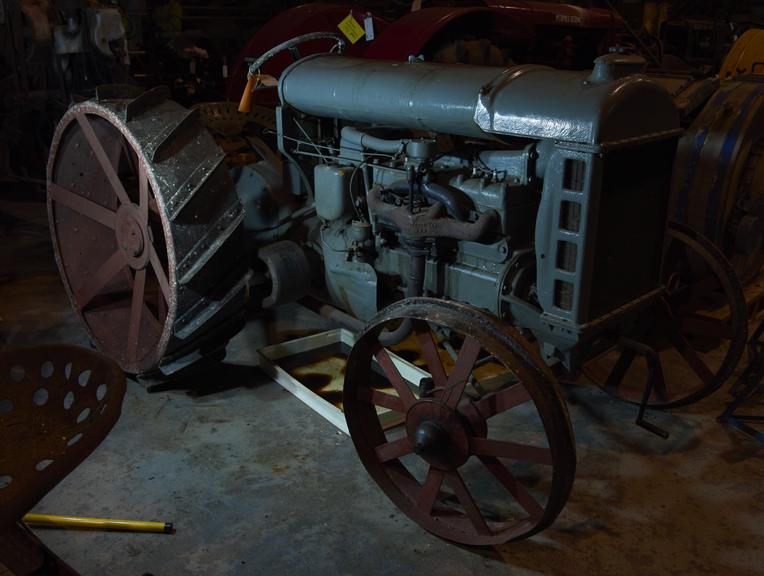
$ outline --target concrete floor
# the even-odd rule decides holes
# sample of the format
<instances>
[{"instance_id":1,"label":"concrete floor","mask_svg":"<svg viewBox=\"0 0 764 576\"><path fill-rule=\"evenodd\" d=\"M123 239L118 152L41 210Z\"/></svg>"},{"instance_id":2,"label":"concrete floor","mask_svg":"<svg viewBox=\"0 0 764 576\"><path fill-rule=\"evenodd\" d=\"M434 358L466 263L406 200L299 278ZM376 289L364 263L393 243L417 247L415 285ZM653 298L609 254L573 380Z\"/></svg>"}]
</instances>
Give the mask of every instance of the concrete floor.
<instances>
[{"instance_id":1,"label":"concrete floor","mask_svg":"<svg viewBox=\"0 0 764 576\"><path fill-rule=\"evenodd\" d=\"M460 548L429 535L400 514L367 476L355 454L351 440L274 383L256 367L255 352L267 333L296 334L321 329L321 318L284 309L266 325L254 318L230 345L227 360L213 378L187 383L194 388L150 394L138 383L130 382L121 419L102 445L36 507L41 512L175 521L176 535L160 535L37 530L41 539L84 575L375 574L550 574L566 576L585 574L764 574L764 451L761 447L714 422L728 397L725 390L692 407L672 413L651 414L652 420L672 433L666 442L632 425L635 408L617 401L592 386L565 387L578 445L578 475L568 505L552 527L529 540L489 549ZM3 191L0 200L0 337L3 347L46 342L88 343L68 307L54 266L43 204L32 193Z\"/></svg>"}]
</instances>

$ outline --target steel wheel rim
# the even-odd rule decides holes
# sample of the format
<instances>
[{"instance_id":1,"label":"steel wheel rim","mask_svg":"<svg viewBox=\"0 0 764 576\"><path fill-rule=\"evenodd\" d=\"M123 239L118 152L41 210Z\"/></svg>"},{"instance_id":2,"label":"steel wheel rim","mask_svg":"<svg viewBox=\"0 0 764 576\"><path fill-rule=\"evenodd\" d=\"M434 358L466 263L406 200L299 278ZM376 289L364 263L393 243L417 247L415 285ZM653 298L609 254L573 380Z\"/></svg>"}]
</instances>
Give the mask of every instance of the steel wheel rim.
<instances>
[{"instance_id":1,"label":"steel wheel rim","mask_svg":"<svg viewBox=\"0 0 764 576\"><path fill-rule=\"evenodd\" d=\"M693 256L703 262L714 276L730 310L728 326L725 322L710 322L694 313L683 320L681 306L677 302L677 292L672 286L670 277L665 296L661 297L652 309L663 321L663 328L676 349L678 355L690 370L682 373L695 374L694 379L683 378L680 383L685 384L689 381L690 388L676 389L679 379L675 378L673 392L671 378L664 373L664 381L655 388L648 401L648 406L665 409L685 406L705 398L720 388L735 369L744 351L747 338L747 312L743 291L734 269L720 250L707 239L686 225L670 222L668 229L669 236L686 249L693 251ZM588 378L612 395L632 403L640 403L645 383L644 374L632 368L633 359L628 351L622 351L609 371L602 365L601 359L608 354L613 354L612 349L586 365L584 371ZM698 351L701 347L694 347L692 337L702 336L705 321L708 330L716 329L720 339L728 343L722 357L709 366L714 359L714 352L702 354ZM668 276L671 271L667 270L663 275ZM667 357L664 350L663 359Z\"/></svg>"},{"instance_id":2,"label":"steel wheel rim","mask_svg":"<svg viewBox=\"0 0 764 576\"><path fill-rule=\"evenodd\" d=\"M383 491L407 516L432 533L448 540L471 545L493 545L530 536L552 523L567 501L575 471L575 453L572 430L564 403L551 374L537 361L518 333L511 328L466 305L419 297L396 304L382 312L359 339L349 357L345 385L344 404L348 427L362 463ZM502 358L502 365L512 364L512 371L521 376L520 381L478 401L466 400L459 377L451 383L451 392L442 392L436 399L409 398L393 383L399 399L375 395L369 399L369 379L363 377L373 354L384 367L386 350L375 345L386 320L408 317L415 320L418 342L434 342L425 327L433 320L433 306L437 320L457 330L469 321L476 331L467 334L452 374L459 370L473 372L470 360L483 349ZM545 448L495 439L491 433L492 418L528 404L535 409L547 440ZM475 497L469 487L475 467L488 473L524 513L508 522L488 518L481 509L484 499ZM414 478L408 465L400 461L413 453L416 434L427 420L414 418L416 411L442 412L443 417L434 416L435 423L451 426L439 449L450 455L443 460L438 451L422 450L412 458L422 460L428 471L422 482ZM515 454L546 468L550 483L546 500L542 505L505 464ZM375 406L397 407L401 411L400 401L406 410L406 435L390 442L381 429ZM439 374L432 352L434 346L424 354L436 385L449 377L442 370ZM462 510L448 509L442 496L447 486ZM457 424L443 424L455 416ZM381 369L387 376L389 367ZM473 334L482 339L479 344Z\"/></svg>"},{"instance_id":3,"label":"steel wheel rim","mask_svg":"<svg viewBox=\"0 0 764 576\"><path fill-rule=\"evenodd\" d=\"M762 140L760 136L764 130L764 100L759 84L754 82L729 80L716 91L679 141L674 168L672 190L674 218L700 231L721 249L743 282L756 277L762 265L761 238L757 248L738 246L738 227L745 215L761 218L764 199L761 184L764 171ZM743 244L748 244L753 238L749 237Z\"/></svg>"},{"instance_id":4,"label":"steel wheel rim","mask_svg":"<svg viewBox=\"0 0 764 576\"><path fill-rule=\"evenodd\" d=\"M158 185L143 153L120 118L95 104L89 103L68 111L58 126L53 141L48 169L48 211L55 256L70 302L97 348L114 359L129 373L142 373L156 364L167 345L175 315L175 297L170 287L174 285L172 240L161 197L154 192ZM91 235L83 244L82 261L72 268L72 251L66 246L75 234ZM82 187L88 178L87 158L91 156L97 172L109 182L105 187ZM83 268L93 272L90 286L75 277ZM118 135L118 144L103 138L104 132ZM74 180L65 181L78 166L84 168ZM63 170L62 164L74 159L75 163ZM94 265L83 264L91 255ZM104 257L103 250L109 246L109 256ZM121 285L121 296L115 291Z\"/></svg>"}]
</instances>

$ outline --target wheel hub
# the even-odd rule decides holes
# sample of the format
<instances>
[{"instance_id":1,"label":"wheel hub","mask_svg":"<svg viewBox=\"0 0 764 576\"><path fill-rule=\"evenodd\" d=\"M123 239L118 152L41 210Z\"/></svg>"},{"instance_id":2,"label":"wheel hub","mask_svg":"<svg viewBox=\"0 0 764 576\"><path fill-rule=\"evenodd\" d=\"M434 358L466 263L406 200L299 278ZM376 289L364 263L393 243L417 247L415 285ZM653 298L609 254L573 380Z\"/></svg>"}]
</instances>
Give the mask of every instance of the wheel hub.
<instances>
[{"instance_id":1,"label":"wheel hub","mask_svg":"<svg viewBox=\"0 0 764 576\"><path fill-rule=\"evenodd\" d=\"M147 262L149 252L146 248L148 243L148 234L143 223L142 225L138 207L132 204L124 204L119 209L117 213L115 231L118 245L131 268L138 270L144 268Z\"/></svg>"},{"instance_id":2,"label":"wheel hub","mask_svg":"<svg viewBox=\"0 0 764 576\"><path fill-rule=\"evenodd\" d=\"M413 449L415 453L420 455L441 453L447 445L448 436L446 431L434 420L426 420L420 424L415 431Z\"/></svg>"},{"instance_id":3,"label":"wheel hub","mask_svg":"<svg viewBox=\"0 0 764 576\"><path fill-rule=\"evenodd\" d=\"M437 468L445 470L453 470L464 464L469 457L469 436L464 423L456 411L438 400L419 400L407 413L406 422L406 430L414 452L426 461Z\"/></svg>"}]
</instances>

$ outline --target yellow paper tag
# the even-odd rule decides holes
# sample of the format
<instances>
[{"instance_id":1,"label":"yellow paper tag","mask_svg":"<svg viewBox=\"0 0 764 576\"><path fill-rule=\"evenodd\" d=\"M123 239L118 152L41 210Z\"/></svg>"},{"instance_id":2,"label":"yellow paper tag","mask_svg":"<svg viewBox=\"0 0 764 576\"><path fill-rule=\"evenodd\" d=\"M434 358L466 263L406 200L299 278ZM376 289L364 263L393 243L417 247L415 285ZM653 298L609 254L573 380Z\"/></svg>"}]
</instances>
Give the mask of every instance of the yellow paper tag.
<instances>
[{"instance_id":1,"label":"yellow paper tag","mask_svg":"<svg viewBox=\"0 0 764 576\"><path fill-rule=\"evenodd\" d=\"M364 28L361 27L355 19L352 14L350 14L338 24L338 27L353 45L361 38L365 36Z\"/></svg>"}]
</instances>

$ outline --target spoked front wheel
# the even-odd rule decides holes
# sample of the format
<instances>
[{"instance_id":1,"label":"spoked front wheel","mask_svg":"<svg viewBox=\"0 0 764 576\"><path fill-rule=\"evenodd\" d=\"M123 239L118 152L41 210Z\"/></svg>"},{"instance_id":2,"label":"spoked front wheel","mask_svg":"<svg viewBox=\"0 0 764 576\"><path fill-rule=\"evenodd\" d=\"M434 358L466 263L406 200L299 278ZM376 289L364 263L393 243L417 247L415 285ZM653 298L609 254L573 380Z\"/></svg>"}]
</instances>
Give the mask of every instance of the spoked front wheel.
<instances>
[{"instance_id":1,"label":"spoked front wheel","mask_svg":"<svg viewBox=\"0 0 764 576\"><path fill-rule=\"evenodd\" d=\"M427 298L402 300L381 312L360 337L349 355L344 388L344 407L349 430L361 461L371 476L401 511L428 531L447 540L474 545L493 545L529 536L550 525L562 509L570 493L575 471L575 448L569 417L553 376L515 329L468 305ZM407 363L379 342L380 332L405 318L413 319L414 333L400 345L417 347L422 368ZM405 425L385 432L378 413L386 409L405 414ZM454 360L446 350L459 350Z\"/></svg>"}]
</instances>

